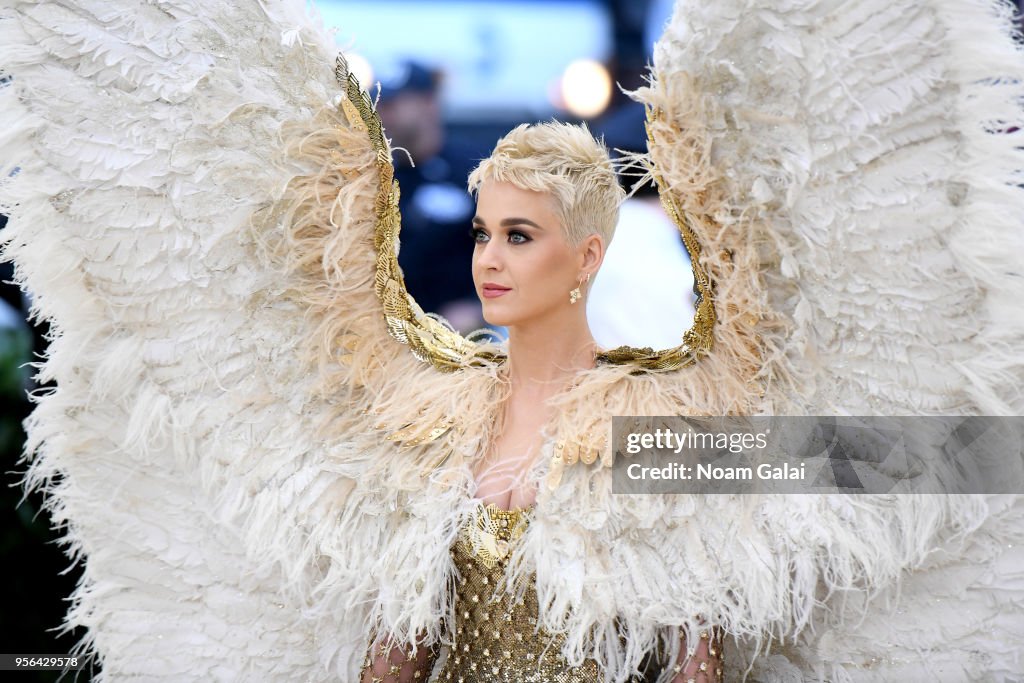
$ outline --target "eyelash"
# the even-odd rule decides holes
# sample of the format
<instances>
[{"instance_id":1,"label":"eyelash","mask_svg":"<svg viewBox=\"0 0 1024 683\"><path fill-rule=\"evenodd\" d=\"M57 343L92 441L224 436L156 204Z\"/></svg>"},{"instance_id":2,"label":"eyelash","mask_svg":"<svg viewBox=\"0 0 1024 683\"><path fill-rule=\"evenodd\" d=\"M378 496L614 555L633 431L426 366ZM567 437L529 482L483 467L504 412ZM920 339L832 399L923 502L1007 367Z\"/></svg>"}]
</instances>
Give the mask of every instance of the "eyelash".
<instances>
[{"instance_id":1,"label":"eyelash","mask_svg":"<svg viewBox=\"0 0 1024 683\"><path fill-rule=\"evenodd\" d=\"M531 238L521 231L515 230L509 231L509 239L512 244L523 244L532 240ZM487 233L478 228L473 228L468 232L475 243L483 243L479 238L480 235L487 235ZM522 238L522 240L517 242L511 242L512 236L518 236Z\"/></svg>"}]
</instances>

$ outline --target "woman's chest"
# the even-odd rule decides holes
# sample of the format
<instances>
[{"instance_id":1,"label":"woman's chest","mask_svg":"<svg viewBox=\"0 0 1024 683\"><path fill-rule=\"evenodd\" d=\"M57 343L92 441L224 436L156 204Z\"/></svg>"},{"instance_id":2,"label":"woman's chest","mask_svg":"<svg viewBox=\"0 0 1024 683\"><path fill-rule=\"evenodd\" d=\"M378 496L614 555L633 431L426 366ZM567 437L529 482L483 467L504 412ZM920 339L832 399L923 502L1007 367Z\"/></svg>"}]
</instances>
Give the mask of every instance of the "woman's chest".
<instances>
[{"instance_id":1,"label":"woman's chest","mask_svg":"<svg viewBox=\"0 0 1024 683\"><path fill-rule=\"evenodd\" d=\"M532 505L536 497L536 487L528 484L528 474L542 450L545 439L543 431L550 417L549 411L543 406L528 406L513 407L499 420L490 440L485 446L484 455L473 467L473 474L477 487L475 496L485 502L506 509Z\"/></svg>"}]
</instances>

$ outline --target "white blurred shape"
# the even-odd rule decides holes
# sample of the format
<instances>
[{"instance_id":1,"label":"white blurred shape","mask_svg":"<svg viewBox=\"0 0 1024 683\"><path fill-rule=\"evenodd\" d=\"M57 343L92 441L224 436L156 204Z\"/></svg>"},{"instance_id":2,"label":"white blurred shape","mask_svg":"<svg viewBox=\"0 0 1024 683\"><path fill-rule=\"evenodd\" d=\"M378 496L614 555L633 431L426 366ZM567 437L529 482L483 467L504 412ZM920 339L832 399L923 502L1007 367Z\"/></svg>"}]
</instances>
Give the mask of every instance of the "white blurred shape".
<instances>
[{"instance_id":1,"label":"white blurred shape","mask_svg":"<svg viewBox=\"0 0 1024 683\"><path fill-rule=\"evenodd\" d=\"M682 343L682 334L692 326L694 313L692 269L677 227L661 208L656 198L646 199L633 198L626 201L621 208L618 226L588 295L587 308L588 323L596 341L606 350L622 345L641 347L650 346L658 350L676 347Z\"/></svg>"},{"instance_id":2,"label":"white blurred shape","mask_svg":"<svg viewBox=\"0 0 1024 683\"><path fill-rule=\"evenodd\" d=\"M611 78L606 68L597 61L586 59L572 61L566 68L562 77L562 97L568 110L573 114L582 118L591 118L603 112L610 101L612 90Z\"/></svg>"},{"instance_id":3,"label":"white blurred shape","mask_svg":"<svg viewBox=\"0 0 1024 683\"><path fill-rule=\"evenodd\" d=\"M372 67L369 61L359 53L353 52L349 52L344 55L349 67L350 72L355 76L363 90L367 90L371 86L374 75Z\"/></svg>"}]
</instances>

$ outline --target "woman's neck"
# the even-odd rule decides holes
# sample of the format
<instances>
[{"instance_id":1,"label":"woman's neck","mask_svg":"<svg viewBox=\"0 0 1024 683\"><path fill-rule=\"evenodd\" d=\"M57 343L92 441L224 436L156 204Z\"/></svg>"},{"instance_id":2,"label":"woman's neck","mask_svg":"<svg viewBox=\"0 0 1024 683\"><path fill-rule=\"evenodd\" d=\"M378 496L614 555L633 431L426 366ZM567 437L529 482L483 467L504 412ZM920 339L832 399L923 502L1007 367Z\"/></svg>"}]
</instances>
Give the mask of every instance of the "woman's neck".
<instances>
[{"instance_id":1,"label":"woman's neck","mask_svg":"<svg viewBox=\"0 0 1024 683\"><path fill-rule=\"evenodd\" d=\"M581 371L594 367L597 347L585 318L581 317L561 327L548 325L514 326L509 328L508 349L508 376L513 390L520 395L547 397L565 387L567 381Z\"/></svg>"}]
</instances>

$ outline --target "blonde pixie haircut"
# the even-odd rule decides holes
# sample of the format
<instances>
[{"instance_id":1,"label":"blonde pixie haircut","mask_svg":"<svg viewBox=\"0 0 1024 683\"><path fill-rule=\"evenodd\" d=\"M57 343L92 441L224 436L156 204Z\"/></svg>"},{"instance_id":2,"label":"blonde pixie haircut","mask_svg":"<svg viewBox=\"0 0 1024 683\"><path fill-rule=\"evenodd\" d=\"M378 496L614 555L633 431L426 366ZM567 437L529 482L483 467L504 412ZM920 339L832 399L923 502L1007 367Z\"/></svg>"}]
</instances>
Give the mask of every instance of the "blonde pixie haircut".
<instances>
[{"instance_id":1,"label":"blonde pixie haircut","mask_svg":"<svg viewBox=\"0 0 1024 683\"><path fill-rule=\"evenodd\" d=\"M578 246L590 234L596 233L602 237L606 248L612 239L625 193L620 186L606 146L593 137L585 125L575 125L552 121L538 124L521 124L499 140L490 157L482 161L468 178L468 188L475 197L483 181L508 182L521 189L548 193L552 198L567 241L573 247Z\"/></svg>"}]
</instances>

